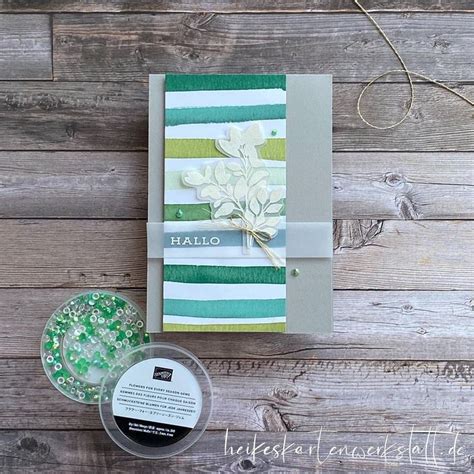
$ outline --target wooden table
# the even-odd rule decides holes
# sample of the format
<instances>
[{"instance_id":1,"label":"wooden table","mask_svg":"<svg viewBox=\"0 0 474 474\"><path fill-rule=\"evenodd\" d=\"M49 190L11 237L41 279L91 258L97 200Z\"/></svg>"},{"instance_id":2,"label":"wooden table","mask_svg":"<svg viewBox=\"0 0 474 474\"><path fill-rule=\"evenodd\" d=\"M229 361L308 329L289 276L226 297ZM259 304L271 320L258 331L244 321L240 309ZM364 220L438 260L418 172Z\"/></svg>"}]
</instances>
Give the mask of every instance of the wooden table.
<instances>
[{"instance_id":1,"label":"wooden table","mask_svg":"<svg viewBox=\"0 0 474 474\"><path fill-rule=\"evenodd\" d=\"M257 442L281 443L285 434L289 443L312 444L322 428L322 451L332 446L367 447L390 442L408 444L411 429L459 432L458 446L463 448L453 465L450 435L438 436L436 466L431 458L385 460L379 455L357 460L347 451L331 457L321 466L328 471L372 470L471 470L474 451L474 301L473 297L474 137L473 108L447 92L426 83L416 84L417 100L407 122L392 131L368 129L356 116L356 100L364 80L400 65L369 21L347 0L154 1L9 0L0 2L0 295L2 326L0 337L0 451L2 472L19 471L229 471L310 471L321 468L314 456L288 454L285 460L268 455L224 454L225 429L229 429L229 446ZM171 460L155 462L134 458L115 446L102 429L97 408L69 401L55 390L43 374L39 354L41 330L52 311L75 291L94 287L118 289L144 304L146 280L147 136L147 74L165 72L237 72L333 73L334 79L334 332L331 336L182 334L162 336L195 352L207 365L215 386L215 408L209 430L195 447ZM364 0L412 69L437 78L474 98L474 5L472 0L402 0L398 2ZM365 108L370 118L382 122L401 112L409 99L403 77L393 76L370 92Z\"/></svg>"}]
</instances>

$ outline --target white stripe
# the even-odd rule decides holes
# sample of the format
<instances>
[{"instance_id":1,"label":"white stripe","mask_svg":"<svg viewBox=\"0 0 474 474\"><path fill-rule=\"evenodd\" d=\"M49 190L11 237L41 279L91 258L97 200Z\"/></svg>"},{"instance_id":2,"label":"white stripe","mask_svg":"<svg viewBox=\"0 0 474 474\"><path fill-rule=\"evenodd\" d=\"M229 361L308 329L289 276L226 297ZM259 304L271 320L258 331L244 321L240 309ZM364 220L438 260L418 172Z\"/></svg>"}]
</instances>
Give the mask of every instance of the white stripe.
<instances>
[{"instance_id":1,"label":"white stripe","mask_svg":"<svg viewBox=\"0 0 474 474\"><path fill-rule=\"evenodd\" d=\"M212 300L259 299L282 299L286 298L286 285L282 284L249 284L245 285L227 284L206 284L202 283L196 284L191 283L169 282L165 281L163 284L163 298L168 299L193 300L207 301Z\"/></svg>"},{"instance_id":2,"label":"white stripe","mask_svg":"<svg viewBox=\"0 0 474 474\"><path fill-rule=\"evenodd\" d=\"M216 156L215 158L165 158L165 171L181 171L188 170L203 169L207 165L215 165L217 159L221 159L230 160L238 162L238 158L225 158ZM262 160L267 168L286 168L286 162L277 160Z\"/></svg>"},{"instance_id":3,"label":"white stripe","mask_svg":"<svg viewBox=\"0 0 474 474\"><path fill-rule=\"evenodd\" d=\"M171 258L167 257L164 263L167 265L195 265L212 266L227 267L225 266L234 267L234 266L241 267L254 266L271 267L272 265L268 258L269 257L261 258L236 258L220 259L208 257L206 258L196 258L192 259L178 258Z\"/></svg>"},{"instance_id":4,"label":"white stripe","mask_svg":"<svg viewBox=\"0 0 474 474\"><path fill-rule=\"evenodd\" d=\"M286 91L281 89L248 89L246 90L222 90L200 91L178 91L166 92L165 101L165 108L171 108L203 107L224 106L241 106L271 104L286 104Z\"/></svg>"},{"instance_id":5,"label":"white stripe","mask_svg":"<svg viewBox=\"0 0 474 474\"><path fill-rule=\"evenodd\" d=\"M194 138L213 139L228 138L229 127L236 126L242 130L246 129L254 122L250 121L245 122L229 123L213 123L191 124L185 124L165 127L166 138L174 139L187 138ZM286 138L286 119L276 119L274 120L264 120L258 121L262 126L265 138ZM276 131L276 135L272 135L272 131Z\"/></svg>"},{"instance_id":6,"label":"white stripe","mask_svg":"<svg viewBox=\"0 0 474 474\"><path fill-rule=\"evenodd\" d=\"M192 232L216 230L222 231L223 230L235 231L235 229L223 227L219 223L207 220L209 221L166 221L163 226L164 232ZM278 226L279 229L286 229L286 216L281 216L280 222Z\"/></svg>"},{"instance_id":7,"label":"white stripe","mask_svg":"<svg viewBox=\"0 0 474 474\"><path fill-rule=\"evenodd\" d=\"M267 265L271 264L269 258L263 250L257 246L252 248L250 255L243 254L243 246L225 246L203 247L192 247L164 248L164 257L169 264L168 258L178 258L183 261L182 265L203 265L200 260L214 257L215 265L227 266L227 261L235 261L240 262L240 266L253 266L248 262L257 259L261 259L265 261ZM286 253L286 247L270 247L273 253L282 259L285 259Z\"/></svg>"},{"instance_id":8,"label":"white stripe","mask_svg":"<svg viewBox=\"0 0 474 474\"><path fill-rule=\"evenodd\" d=\"M175 324L205 325L224 324L249 324L272 323L286 323L286 317L253 318L208 318L176 316L164 315L163 320L164 323Z\"/></svg>"},{"instance_id":9,"label":"white stripe","mask_svg":"<svg viewBox=\"0 0 474 474\"><path fill-rule=\"evenodd\" d=\"M205 204L205 202L197 198L196 189L192 188L186 189L181 189L165 191L164 196L164 204ZM266 187L270 190L281 189L283 192L283 197L286 197L286 186L276 185L270 185Z\"/></svg>"}]
</instances>

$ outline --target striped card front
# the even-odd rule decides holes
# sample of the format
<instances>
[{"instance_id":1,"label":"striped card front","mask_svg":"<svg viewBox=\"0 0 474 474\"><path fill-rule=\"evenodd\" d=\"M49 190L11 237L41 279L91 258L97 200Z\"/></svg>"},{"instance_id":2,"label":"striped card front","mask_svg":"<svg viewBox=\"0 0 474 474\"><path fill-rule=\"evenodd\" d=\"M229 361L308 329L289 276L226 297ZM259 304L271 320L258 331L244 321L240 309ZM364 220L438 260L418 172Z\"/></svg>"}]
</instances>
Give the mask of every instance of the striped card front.
<instances>
[{"instance_id":1,"label":"striped card front","mask_svg":"<svg viewBox=\"0 0 474 474\"><path fill-rule=\"evenodd\" d=\"M285 212L286 188L286 77L282 75L167 75L165 83L165 168L164 191L165 248L163 284L163 331L194 331L285 332L286 318L286 282L285 278L286 224Z\"/></svg>"}]
</instances>

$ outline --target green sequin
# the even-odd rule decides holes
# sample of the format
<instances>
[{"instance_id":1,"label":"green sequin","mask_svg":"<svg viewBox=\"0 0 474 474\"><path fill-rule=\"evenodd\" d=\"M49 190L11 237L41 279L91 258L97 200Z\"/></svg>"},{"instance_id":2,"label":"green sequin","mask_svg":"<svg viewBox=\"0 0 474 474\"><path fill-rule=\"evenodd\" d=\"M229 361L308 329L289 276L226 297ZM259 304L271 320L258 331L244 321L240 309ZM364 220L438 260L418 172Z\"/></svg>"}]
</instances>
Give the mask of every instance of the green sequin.
<instances>
[{"instance_id":1,"label":"green sequin","mask_svg":"<svg viewBox=\"0 0 474 474\"><path fill-rule=\"evenodd\" d=\"M116 320L109 324L108 328L112 331L118 330L121 326L121 322L118 320Z\"/></svg>"}]
</instances>

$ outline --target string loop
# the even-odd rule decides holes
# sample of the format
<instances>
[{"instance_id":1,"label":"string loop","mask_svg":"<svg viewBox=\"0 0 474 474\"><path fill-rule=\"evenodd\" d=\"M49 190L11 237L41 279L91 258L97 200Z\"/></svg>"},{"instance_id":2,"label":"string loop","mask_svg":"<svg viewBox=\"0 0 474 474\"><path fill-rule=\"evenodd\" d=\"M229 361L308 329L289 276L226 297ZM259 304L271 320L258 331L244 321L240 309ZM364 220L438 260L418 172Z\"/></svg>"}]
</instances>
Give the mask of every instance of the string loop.
<instances>
[{"instance_id":1,"label":"string loop","mask_svg":"<svg viewBox=\"0 0 474 474\"><path fill-rule=\"evenodd\" d=\"M401 55L377 22L367 10L360 4L359 0L353 0L355 4L367 17L372 23L396 56L403 69L395 69L387 71L372 79L366 84L360 93L357 102L357 111L360 118L365 124L372 128L380 130L385 130L392 129L402 124L408 117L412 110L415 99L415 91L412 76L418 77L438 86L450 92L459 98L463 100L474 107L474 102L466 96L446 85L428 76L409 70L406 65ZM410 89L410 99L405 112L401 119L394 123L386 126L381 126L373 123L366 119L361 109L361 102L363 97L369 88L375 83L381 79L391 74L396 74L403 73L407 78Z\"/></svg>"}]
</instances>

